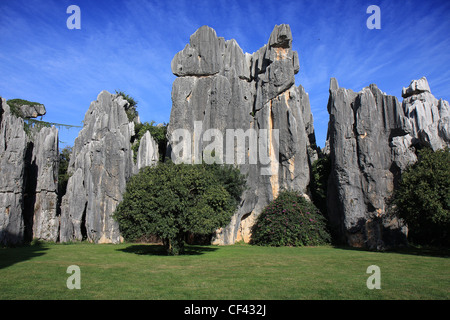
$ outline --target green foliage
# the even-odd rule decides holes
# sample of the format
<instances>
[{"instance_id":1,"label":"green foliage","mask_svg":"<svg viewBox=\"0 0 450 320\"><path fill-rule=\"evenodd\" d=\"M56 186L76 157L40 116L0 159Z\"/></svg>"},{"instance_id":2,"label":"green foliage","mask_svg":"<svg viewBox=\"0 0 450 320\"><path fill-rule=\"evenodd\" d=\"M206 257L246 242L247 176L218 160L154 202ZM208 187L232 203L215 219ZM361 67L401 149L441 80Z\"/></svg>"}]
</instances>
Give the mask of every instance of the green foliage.
<instances>
[{"instance_id":1,"label":"green foliage","mask_svg":"<svg viewBox=\"0 0 450 320\"><path fill-rule=\"evenodd\" d=\"M252 244L274 246L301 246L320 245L329 243L331 239L326 227L326 223L325 219L313 203L304 198L299 192L283 190L278 197L267 206L259 216L252 230Z\"/></svg>"},{"instance_id":2,"label":"green foliage","mask_svg":"<svg viewBox=\"0 0 450 320\"><path fill-rule=\"evenodd\" d=\"M410 240L418 244L445 245L450 245L450 152L447 147L445 150L439 150L434 152L430 149L423 149L419 151L419 160L404 172L398 187L394 194L393 201L393 212L399 217L405 220L409 228L408 236Z\"/></svg>"},{"instance_id":3,"label":"green foliage","mask_svg":"<svg viewBox=\"0 0 450 320\"><path fill-rule=\"evenodd\" d=\"M121 96L129 103L128 106L125 107L125 109L128 119L130 122L134 120L138 115L137 108L137 101L133 98L124 92L115 90L115 92L116 94Z\"/></svg>"},{"instance_id":4,"label":"green foliage","mask_svg":"<svg viewBox=\"0 0 450 320\"><path fill-rule=\"evenodd\" d=\"M137 153L139 148L141 139L148 130L153 138L157 143L160 156L160 161L164 161L165 157L166 149L168 140L166 136L168 124L165 123L161 126L155 125L155 121L151 121L150 123L147 122L136 124L135 129L136 134L135 135L135 141L132 147L135 162L137 158Z\"/></svg>"},{"instance_id":5,"label":"green foliage","mask_svg":"<svg viewBox=\"0 0 450 320\"><path fill-rule=\"evenodd\" d=\"M68 181L70 177L69 173L68 172L68 168L72 151L72 147L68 146L65 147L65 148L61 150L59 157L59 161L58 182L58 200L61 204L61 200L64 195L65 195Z\"/></svg>"},{"instance_id":6,"label":"green foliage","mask_svg":"<svg viewBox=\"0 0 450 320\"><path fill-rule=\"evenodd\" d=\"M199 234L210 234L219 228L227 225L236 209L245 181L239 173L238 169L230 169L222 166L174 164L169 161L153 167L145 167L136 175L129 180L124 196L113 217L119 222L121 232L126 240L131 241L147 236L155 235L162 239L168 255L176 255L184 253L184 239L188 233Z\"/></svg>"},{"instance_id":7,"label":"green foliage","mask_svg":"<svg viewBox=\"0 0 450 320\"><path fill-rule=\"evenodd\" d=\"M310 191L312 196L313 202L320 210L325 216L327 212L327 190L328 178L330 174L331 170L331 161L329 155L322 155L319 159L314 162L312 166L310 186Z\"/></svg>"},{"instance_id":8,"label":"green foliage","mask_svg":"<svg viewBox=\"0 0 450 320\"><path fill-rule=\"evenodd\" d=\"M20 112L20 107L26 105L32 106L35 105L41 105L41 103L28 101L29 100L19 99L11 99L7 100L7 104L8 104L10 108L10 112L17 117L24 118L24 117L21 111Z\"/></svg>"}]
</instances>

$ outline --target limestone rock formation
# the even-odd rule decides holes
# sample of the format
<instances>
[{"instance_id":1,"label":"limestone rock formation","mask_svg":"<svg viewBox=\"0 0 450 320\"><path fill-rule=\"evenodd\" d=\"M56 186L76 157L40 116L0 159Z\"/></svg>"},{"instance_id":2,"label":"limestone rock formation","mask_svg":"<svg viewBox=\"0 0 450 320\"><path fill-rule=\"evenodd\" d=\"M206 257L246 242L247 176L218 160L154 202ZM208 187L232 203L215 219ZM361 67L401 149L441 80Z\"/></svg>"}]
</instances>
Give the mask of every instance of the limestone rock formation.
<instances>
[{"instance_id":1,"label":"limestone rock formation","mask_svg":"<svg viewBox=\"0 0 450 320\"><path fill-rule=\"evenodd\" d=\"M32 235L28 235L31 238L57 242L59 234L58 198L59 137L58 129L54 127L44 127L32 132L32 137L28 147L31 158L27 159L26 178L26 185L29 190L25 199L25 210L30 218L29 222L32 226Z\"/></svg>"},{"instance_id":2,"label":"limestone rock formation","mask_svg":"<svg viewBox=\"0 0 450 320\"><path fill-rule=\"evenodd\" d=\"M46 114L46 110L44 105L38 104L36 105L22 105L19 107L22 117L27 118L37 118L38 116L42 116Z\"/></svg>"},{"instance_id":3,"label":"limestone rock formation","mask_svg":"<svg viewBox=\"0 0 450 320\"><path fill-rule=\"evenodd\" d=\"M127 180L133 173L133 159L130 141L134 131L133 123L129 122L124 107L128 102L120 96L111 94L103 90L98 96L96 101L92 102L84 118L84 125L74 143L68 171L71 176L68 182L66 194L62 199L60 242L86 239L92 242L101 243L116 243L120 242L119 224L110 217L121 200Z\"/></svg>"},{"instance_id":4,"label":"limestone rock formation","mask_svg":"<svg viewBox=\"0 0 450 320\"><path fill-rule=\"evenodd\" d=\"M430 147L434 150L450 146L450 110L449 103L443 99L437 100L432 94L426 78L424 77L418 80L413 80L407 88L403 88L402 92L403 102L403 107L405 114L410 120L412 128L411 136L419 140L421 144Z\"/></svg>"},{"instance_id":5,"label":"limestone rock formation","mask_svg":"<svg viewBox=\"0 0 450 320\"><path fill-rule=\"evenodd\" d=\"M237 212L228 226L217 233L214 243L229 244L242 239L248 241L253 223L262 210L278 193L281 187L292 188L305 192L309 182L310 163L317 156L312 146L315 142L313 122L308 95L301 86L295 87L295 75L299 70L298 54L292 50L292 35L288 25L281 25L274 28L267 44L253 54L244 53L235 40L225 40L217 35L212 28L205 26L198 29L190 38L190 43L174 57L171 64L173 73L178 76L173 83L172 98L173 103L168 130L168 135L172 150L172 160L182 162L199 163L203 160L238 165L242 173L247 175L247 188Z\"/></svg>"},{"instance_id":6,"label":"limestone rock formation","mask_svg":"<svg viewBox=\"0 0 450 320\"><path fill-rule=\"evenodd\" d=\"M138 166L134 163L131 142L134 135L134 122L128 119L125 108L129 104L121 95L113 94L103 90L98 96L96 101L92 102L84 118L84 125L74 143L68 171L71 176L68 182L66 194L62 199L60 242L86 239L96 243L118 243L122 241L118 224L112 217L117 205L121 200L126 187L127 180L143 166L154 164L158 156L157 146L153 139L147 133L141 140L138 155Z\"/></svg>"},{"instance_id":7,"label":"limestone rock formation","mask_svg":"<svg viewBox=\"0 0 450 320\"><path fill-rule=\"evenodd\" d=\"M336 79L331 79L328 107L330 118L327 143L332 165L327 198L329 218L341 240L352 246L374 249L382 249L406 243L407 228L397 219L388 214L388 201L404 169L416 161L415 147L419 144L440 148L448 144L448 103L432 97L426 78L411 82L409 88L404 88L402 94L405 99L401 105L395 97L384 94L373 84L357 93L339 87Z\"/></svg>"},{"instance_id":8,"label":"limestone rock formation","mask_svg":"<svg viewBox=\"0 0 450 320\"><path fill-rule=\"evenodd\" d=\"M153 166L157 164L159 160L159 155L158 146L156 142L151 135L148 130L141 139L140 142L137 156L137 160L136 165L138 170L144 167Z\"/></svg>"},{"instance_id":9,"label":"limestone rock formation","mask_svg":"<svg viewBox=\"0 0 450 320\"><path fill-rule=\"evenodd\" d=\"M54 127L28 126L28 135L24 128L24 119L12 113L9 106L3 98L0 110L0 128L1 132L0 149L0 243L11 244L16 244L33 238L54 241L58 240L59 220L57 213L57 193L59 154L58 147L58 130ZM21 109L19 115L28 118L45 114L45 107L41 105L29 113L27 108Z\"/></svg>"},{"instance_id":10,"label":"limestone rock formation","mask_svg":"<svg viewBox=\"0 0 450 320\"><path fill-rule=\"evenodd\" d=\"M23 119L16 117L10 113L10 109L5 99L1 98L0 115L0 244L16 244L23 241L24 235L25 223L23 217L23 198L24 188L23 190L25 167L25 158L27 143L27 137L23 127Z\"/></svg>"}]
</instances>

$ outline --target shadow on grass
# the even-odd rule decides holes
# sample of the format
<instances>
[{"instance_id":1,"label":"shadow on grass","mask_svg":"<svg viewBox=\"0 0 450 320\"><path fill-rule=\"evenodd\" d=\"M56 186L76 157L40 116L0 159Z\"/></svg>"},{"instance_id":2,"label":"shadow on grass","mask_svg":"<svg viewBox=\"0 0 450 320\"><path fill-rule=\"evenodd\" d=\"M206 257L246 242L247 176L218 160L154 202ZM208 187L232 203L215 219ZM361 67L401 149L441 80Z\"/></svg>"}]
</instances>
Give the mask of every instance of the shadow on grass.
<instances>
[{"instance_id":1,"label":"shadow on grass","mask_svg":"<svg viewBox=\"0 0 450 320\"><path fill-rule=\"evenodd\" d=\"M49 250L40 243L35 243L37 244L20 245L12 247L0 247L0 269L2 269L23 261L26 261L36 257L44 255L46 250Z\"/></svg>"},{"instance_id":2,"label":"shadow on grass","mask_svg":"<svg viewBox=\"0 0 450 320\"><path fill-rule=\"evenodd\" d=\"M149 244L137 244L135 245L131 245L125 248L116 250L128 253L133 253L139 255L150 255L167 256L167 253L163 245ZM201 255L210 252L216 251L218 249L212 247L196 245L185 245L185 253L182 255Z\"/></svg>"},{"instance_id":3,"label":"shadow on grass","mask_svg":"<svg viewBox=\"0 0 450 320\"><path fill-rule=\"evenodd\" d=\"M400 247L382 251L370 250L363 248L353 247L341 245L334 245L333 247L337 249L358 251L365 252L393 253L402 254L415 255L420 256L441 257L450 258L450 248L441 247L443 248L436 247L416 246L411 245L407 247Z\"/></svg>"}]
</instances>

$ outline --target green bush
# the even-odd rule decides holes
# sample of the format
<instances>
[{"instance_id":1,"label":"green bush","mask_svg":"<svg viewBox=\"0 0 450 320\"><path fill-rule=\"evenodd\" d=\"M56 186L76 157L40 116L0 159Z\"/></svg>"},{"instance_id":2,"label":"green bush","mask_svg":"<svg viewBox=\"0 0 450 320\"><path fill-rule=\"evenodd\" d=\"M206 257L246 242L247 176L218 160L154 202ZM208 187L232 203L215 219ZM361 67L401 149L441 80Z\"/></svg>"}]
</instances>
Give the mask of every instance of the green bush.
<instances>
[{"instance_id":1,"label":"green bush","mask_svg":"<svg viewBox=\"0 0 450 320\"><path fill-rule=\"evenodd\" d=\"M319 245L329 243L331 239L326 227L325 219L313 203L303 197L299 192L293 191L282 191L277 198L268 205L259 216L252 230L252 236L251 243L258 245L279 246L302 246Z\"/></svg>"},{"instance_id":2,"label":"green bush","mask_svg":"<svg viewBox=\"0 0 450 320\"><path fill-rule=\"evenodd\" d=\"M169 161L164 163L160 163L156 166L143 168L138 174L130 179L127 185L125 194L114 215L119 224L122 235L128 241L134 241L140 238L155 235L163 240L164 245L169 255L176 255L184 253L184 240L187 234L210 234L219 228L227 225L236 209L245 183L244 179L237 169L218 165L192 165L182 164L176 165Z\"/></svg>"},{"instance_id":3,"label":"green bush","mask_svg":"<svg viewBox=\"0 0 450 320\"><path fill-rule=\"evenodd\" d=\"M61 204L62 198L65 195L69 178L70 178L70 174L68 173L68 169L70 161L70 157L72 152L72 148L71 146L67 146L61 150L59 156L58 179L58 203Z\"/></svg>"},{"instance_id":4,"label":"green bush","mask_svg":"<svg viewBox=\"0 0 450 320\"><path fill-rule=\"evenodd\" d=\"M327 188L328 180L331 170L331 161L329 155L321 155L321 157L312 164L310 190L312 197L313 202L326 217L327 214Z\"/></svg>"},{"instance_id":5,"label":"green bush","mask_svg":"<svg viewBox=\"0 0 450 320\"><path fill-rule=\"evenodd\" d=\"M450 245L450 152L448 148L434 152L430 149L426 148L419 151L418 156L418 161L407 169L402 175L400 183L393 196L393 212L407 223L408 227L408 237L410 241L417 244L436 245Z\"/></svg>"},{"instance_id":6,"label":"green bush","mask_svg":"<svg viewBox=\"0 0 450 320\"><path fill-rule=\"evenodd\" d=\"M159 153L160 161L165 161L165 156L167 144L168 141L166 136L168 124L164 123L165 124L159 126L155 125L155 121L151 121L150 123L146 122L136 124L135 129L136 135L135 133L134 142L132 146L132 149L134 153L134 160L136 161L141 139L148 130L152 137L158 145L158 149Z\"/></svg>"},{"instance_id":7,"label":"green bush","mask_svg":"<svg viewBox=\"0 0 450 320\"><path fill-rule=\"evenodd\" d=\"M138 103L134 98L122 91L118 90L116 90L115 93L120 96L121 96L129 103L125 108L126 113L129 121L132 122L138 116L137 107L137 103Z\"/></svg>"}]
</instances>

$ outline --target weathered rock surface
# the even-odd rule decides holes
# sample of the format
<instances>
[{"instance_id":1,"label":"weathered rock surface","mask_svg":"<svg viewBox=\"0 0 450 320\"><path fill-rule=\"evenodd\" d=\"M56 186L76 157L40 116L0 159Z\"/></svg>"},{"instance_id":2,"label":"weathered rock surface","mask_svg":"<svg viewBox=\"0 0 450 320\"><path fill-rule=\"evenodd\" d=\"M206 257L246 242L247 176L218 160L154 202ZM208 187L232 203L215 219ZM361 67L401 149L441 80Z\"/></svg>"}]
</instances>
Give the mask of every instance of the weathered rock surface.
<instances>
[{"instance_id":1,"label":"weathered rock surface","mask_svg":"<svg viewBox=\"0 0 450 320\"><path fill-rule=\"evenodd\" d=\"M0 243L15 244L34 238L53 241L58 240L59 220L57 216L57 193L59 154L58 147L58 130L54 127L29 127L27 135L24 126L24 120L11 113L10 107L3 98L0 110L0 128L1 132L0 149ZM22 116L34 117L35 113L23 114ZM46 109L42 106L44 115Z\"/></svg>"},{"instance_id":2,"label":"weathered rock surface","mask_svg":"<svg viewBox=\"0 0 450 320\"><path fill-rule=\"evenodd\" d=\"M25 210L30 217L32 225L32 233L31 238L57 242L59 234L58 198L59 137L57 128L53 127L44 127L39 130L33 130L31 141L28 145L29 153L32 159L27 159L26 180L26 188L30 188L25 199Z\"/></svg>"},{"instance_id":3,"label":"weathered rock surface","mask_svg":"<svg viewBox=\"0 0 450 320\"><path fill-rule=\"evenodd\" d=\"M134 134L134 122L129 122L125 109L128 102L121 96L102 91L98 96L96 101L92 102L85 116L83 128L76 139L73 148L68 170L71 176L68 182L66 194L62 199L60 242L86 239L96 243L118 243L122 241L118 224L112 217L117 205L122 199L127 180L137 171L131 147L131 141ZM138 162L140 167L154 163L154 158L158 159L158 148L152 138L146 135L142 138L139 151Z\"/></svg>"},{"instance_id":4,"label":"weathered rock surface","mask_svg":"<svg viewBox=\"0 0 450 320\"><path fill-rule=\"evenodd\" d=\"M23 198L24 188L25 158L27 143L27 137L23 127L23 119L16 117L12 115L5 99L1 98L0 115L0 244L17 244L24 240L25 224L23 214Z\"/></svg>"},{"instance_id":5,"label":"weathered rock surface","mask_svg":"<svg viewBox=\"0 0 450 320\"><path fill-rule=\"evenodd\" d=\"M217 233L214 243L229 244L242 239L248 241L250 237L250 230L256 218L262 210L278 193L281 187L292 188L305 192L309 181L310 162L317 156L310 145L315 143L313 121L309 104L309 97L302 87L295 87L295 75L299 70L298 54L291 49L292 35L288 25L275 26L266 45L253 54L244 53L235 40L225 40L217 36L214 30L206 26L201 27L191 36L189 44L172 59L172 72L179 77L173 82L172 99L173 103L168 130L168 135L172 150L172 159L190 163L199 163L203 160L238 165L242 173L247 174L247 189L237 212L228 226ZM183 140L179 137L187 134L188 138Z\"/></svg>"},{"instance_id":6,"label":"weathered rock surface","mask_svg":"<svg viewBox=\"0 0 450 320\"><path fill-rule=\"evenodd\" d=\"M450 110L449 103L443 99L437 100L432 94L426 78L422 77L421 79L412 81L410 85L402 90L403 103L402 103L405 114L410 120L412 128L411 136L419 140L421 144L430 147L434 150L450 146Z\"/></svg>"},{"instance_id":7,"label":"weathered rock surface","mask_svg":"<svg viewBox=\"0 0 450 320\"><path fill-rule=\"evenodd\" d=\"M379 249L405 244L407 229L398 219L389 215L387 201L390 197L404 168L416 161L415 146L420 144L438 148L448 144L448 103L442 100L438 102L431 94L426 78L413 81L409 87L403 89L403 105L395 97L386 95L378 89L376 85L371 85L356 93L351 90L339 88L336 79L331 79L328 109L330 117L327 146L331 159L332 166L328 186L327 204L329 218L341 240L352 246Z\"/></svg>"},{"instance_id":8,"label":"weathered rock surface","mask_svg":"<svg viewBox=\"0 0 450 320\"><path fill-rule=\"evenodd\" d=\"M148 130L141 139L140 142L137 156L137 160L136 165L138 170L144 167L157 165L159 159L159 155L158 146L156 142L151 135Z\"/></svg>"},{"instance_id":9,"label":"weathered rock surface","mask_svg":"<svg viewBox=\"0 0 450 320\"><path fill-rule=\"evenodd\" d=\"M19 108L19 110L23 118L35 118L39 116L43 116L46 114L46 110L44 105L38 104L40 105L21 105Z\"/></svg>"},{"instance_id":10,"label":"weathered rock surface","mask_svg":"<svg viewBox=\"0 0 450 320\"><path fill-rule=\"evenodd\" d=\"M66 194L63 198L61 210L61 225L60 238L61 242L86 239L92 242L101 243L120 243L120 236L118 224L111 216L117 205L121 201L127 180L133 173L133 159L130 141L134 131L133 122L129 123L124 107L128 102L120 96L111 94L103 90L98 96L96 101L92 102L84 118L84 125L74 143L68 171L71 176L68 182Z\"/></svg>"}]
</instances>

